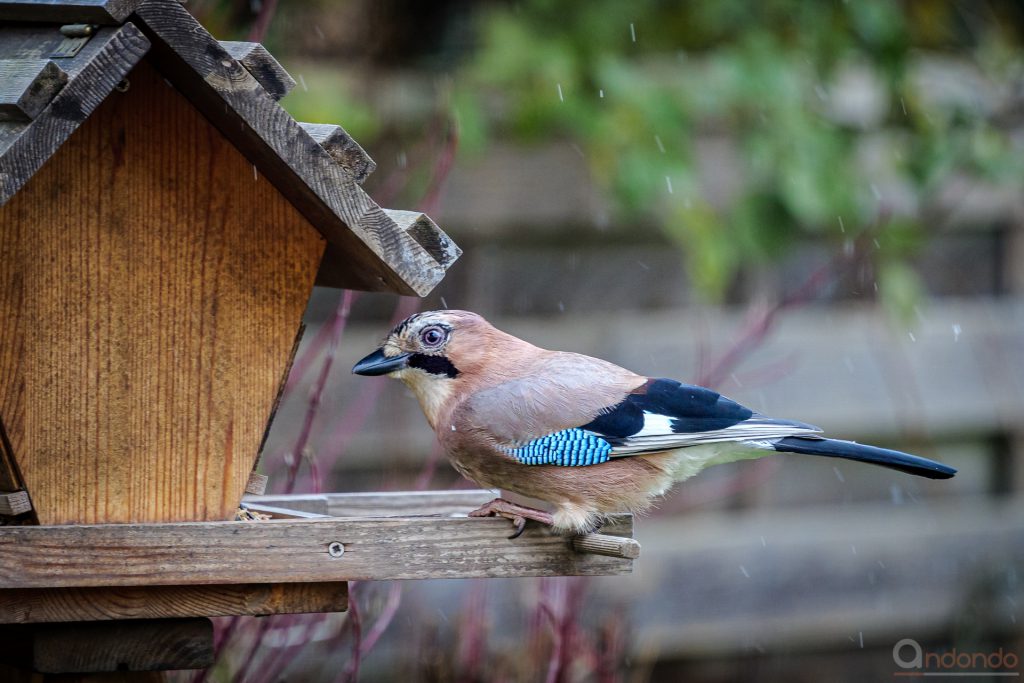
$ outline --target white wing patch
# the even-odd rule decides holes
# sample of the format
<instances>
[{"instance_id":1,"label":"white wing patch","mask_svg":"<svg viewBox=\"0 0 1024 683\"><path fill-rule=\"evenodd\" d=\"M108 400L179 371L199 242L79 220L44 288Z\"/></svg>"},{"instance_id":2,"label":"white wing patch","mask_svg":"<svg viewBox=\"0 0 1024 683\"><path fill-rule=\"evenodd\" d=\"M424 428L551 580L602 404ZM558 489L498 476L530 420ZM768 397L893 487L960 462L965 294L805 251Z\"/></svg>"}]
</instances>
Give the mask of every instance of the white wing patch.
<instances>
[{"instance_id":1,"label":"white wing patch","mask_svg":"<svg viewBox=\"0 0 1024 683\"><path fill-rule=\"evenodd\" d=\"M628 456L639 453L665 451L705 444L728 442L768 442L788 436L807 436L819 434L821 430L810 426L756 415L744 421L722 429L694 432L676 433L672 431L672 417L644 411L644 424L641 430L613 445L610 457Z\"/></svg>"}]
</instances>

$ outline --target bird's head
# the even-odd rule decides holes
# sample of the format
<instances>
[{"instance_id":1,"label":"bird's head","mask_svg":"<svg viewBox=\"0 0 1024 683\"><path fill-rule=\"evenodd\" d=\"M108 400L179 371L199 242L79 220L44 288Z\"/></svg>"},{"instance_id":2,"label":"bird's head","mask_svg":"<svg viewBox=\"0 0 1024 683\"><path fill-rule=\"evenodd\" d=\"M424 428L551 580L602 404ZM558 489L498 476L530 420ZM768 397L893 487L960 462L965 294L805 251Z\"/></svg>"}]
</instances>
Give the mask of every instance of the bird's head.
<instances>
[{"instance_id":1,"label":"bird's head","mask_svg":"<svg viewBox=\"0 0 1024 683\"><path fill-rule=\"evenodd\" d=\"M443 406L464 387L483 375L485 368L492 364L488 361L508 345L525 344L515 338L498 331L479 315L470 312L454 310L438 310L415 314L399 323L390 331L381 347L355 364L352 373L369 376L387 375L401 380L414 392L432 426Z\"/></svg>"}]
</instances>

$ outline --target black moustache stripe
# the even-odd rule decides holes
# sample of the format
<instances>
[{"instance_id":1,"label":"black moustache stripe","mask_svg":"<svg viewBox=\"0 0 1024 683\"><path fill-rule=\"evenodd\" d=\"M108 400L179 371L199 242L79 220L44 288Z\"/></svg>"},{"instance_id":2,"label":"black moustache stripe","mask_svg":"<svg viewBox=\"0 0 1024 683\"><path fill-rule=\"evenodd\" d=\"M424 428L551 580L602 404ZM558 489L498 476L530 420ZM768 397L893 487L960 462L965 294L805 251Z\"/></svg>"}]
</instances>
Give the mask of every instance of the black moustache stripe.
<instances>
[{"instance_id":1,"label":"black moustache stripe","mask_svg":"<svg viewBox=\"0 0 1024 683\"><path fill-rule=\"evenodd\" d=\"M459 371L446 357L442 356L422 354L417 353L410 356L408 362L408 367L420 369L428 373L438 375L444 375L450 378L454 378L459 375Z\"/></svg>"}]
</instances>

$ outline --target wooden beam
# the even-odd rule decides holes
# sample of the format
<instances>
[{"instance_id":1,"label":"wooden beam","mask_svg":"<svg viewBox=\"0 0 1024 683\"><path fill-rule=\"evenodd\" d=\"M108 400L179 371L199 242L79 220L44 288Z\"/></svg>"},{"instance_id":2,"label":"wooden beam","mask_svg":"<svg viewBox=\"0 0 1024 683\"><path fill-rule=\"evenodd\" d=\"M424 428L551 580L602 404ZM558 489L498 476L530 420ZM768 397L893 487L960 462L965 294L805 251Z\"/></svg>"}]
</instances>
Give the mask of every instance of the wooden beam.
<instances>
[{"instance_id":1,"label":"wooden beam","mask_svg":"<svg viewBox=\"0 0 1024 683\"><path fill-rule=\"evenodd\" d=\"M427 215L416 211L385 209L389 217L403 230L416 240L441 266L446 268L459 258L462 251Z\"/></svg>"},{"instance_id":2,"label":"wooden beam","mask_svg":"<svg viewBox=\"0 0 1024 683\"><path fill-rule=\"evenodd\" d=\"M557 536L531 523L519 539L509 540L510 524L505 519L399 517L280 520L261 522L214 522L0 527L0 588L179 585L479 577L507 577L623 574L631 572L631 560L574 552L569 538ZM632 519L626 515L603 529L605 533L631 535Z\"/></svg>"},{"instance_id":3,"label":"wooden beam","mask_svg":"<svg viewBox=\"0 0 1024 683\"><path fill-rule=\"evenodd\" d=\"M79 22L97 24L121 24L144 0L0 0L0 16L5 21L26 21L70 24Z\"/></svg>"},{"instance_id":4,"label":"wooden beam","mask_svg":"<svg viewBox=\"0 0 1024 683\"><path fill-rule=\"evenodd\" d=\"M239 615L260 616L276 614L342 612L348 609L348 588L345 582L296 583L94 588L36 588L0 590L0 624L18 624L165 618Z\"/></svg>"},{"instance_id":5,"label":"wooden beam","mask_svg":"<svg viewBox=\"0 0 1024 683\"><path fill-rule=\"evenodd\" d=\"M5 639L21 644L20 652L8 653L24 667L39 673L55 674L174 670L207 668L214 663L213 634L212 622L204 618L172 619L10 626L0 631Z\"/></svg>"},{"instance_id":6,"label":"wooden beam","mask_svg":"<svg viewBox=\"0 0 1024 683\"><path fill-rule=\"evenodd\" d=\"M67 82L69 76L54 61L47 59L1 59L0 64L0 121L27 121L33 119L44 109Z\"/></svg>"},{"instance_id":7,"label":"wooden beam","mask_svg":"<svg viewBox=\"0 0 1024 683\"><path fill-rule=\"evenodd\" d=\"M311 123L300 123L303 129L326 150L337 163L350 175L354 182L362 184L365 180L376 168L376 163L355 140L340 125Z\"/></svg>"},{"instance_id":8,"label":"wooden beam","mask_svg":"<svg viewBox=\"0 0 1024 683\"><path fill-rule=\"evenodd\" d=\"M398 492L372 492L268 495L262 496L245 496L242 504L255 504L336 517L438 516L464 515L497 497L500 492L484 489L465 490Z\"/></svg>"},{"instance_id":9,"label":"wooden beam","mask_svg":"<svg viewBox=\"0 0 1024 683\"><path fill-rule=\"evenodd\" d=\"M261 495L265 492L269 477L266 475L256 472L251 472L245 488L245 493L253 495ZM271 414L271 420L273 416L273 411Z\"/></svg>"},{"instance_id":10,"label":"wooden beam","mask_svg":"<svg viewBox=\"0 0 1024 683\"><path fill-rule=\"evenodd\" d=\"M8 493L0 492L0 515L13 516L25 513L33 510L27 491L17 491Z\"/></svg>"},{"instance_id":11,"label":"wooden beam","mask_svg":"<svg viewBox=\"0 0 1024 683\"><path fill-rule=\"evenodd\" d=\"M245 68L275 100L281 99L294 88L296 82L284 68L262 44L253 42L231 41L220 41L221 46L236 60L242 64Z\"/></svg>"}]
</instances>

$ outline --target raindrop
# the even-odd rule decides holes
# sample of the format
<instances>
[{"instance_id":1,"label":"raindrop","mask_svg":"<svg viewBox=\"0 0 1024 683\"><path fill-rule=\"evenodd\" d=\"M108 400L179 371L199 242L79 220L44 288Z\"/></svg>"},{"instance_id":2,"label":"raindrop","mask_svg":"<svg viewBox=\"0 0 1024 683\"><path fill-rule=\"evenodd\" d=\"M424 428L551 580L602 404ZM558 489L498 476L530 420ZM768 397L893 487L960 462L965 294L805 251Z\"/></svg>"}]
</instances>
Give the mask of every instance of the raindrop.
<instances>
[{"instance_id":1,"label":"raindrop","mask_svg":"<svg viewBox=\"0 0 1024 683\"><path fill-rule=\"evenodd\" d=\"M298 77L300 84L304 91L308 92L308 88L303 75L300 73Z\"/></svg>"},{"instance_id":2,"label":"raindrop","mask_svg":"<svg viewBox=\"0 0 1024 683\"><path fill-rule=\"evenodd\" d=\"M864 640L863 633L861 630L859 633L859 643L860 649L864 649Z\"/></svg>"},{"instance_id":3,"label":"raindrop","mask_svg":"<svg viewBox=\"0 0 1024 683\"><path fill-rule=\"evenodd\" d=\"M845 233L845 228L842 216L837 216L838 221L841 233Z\"/></svg>"},{"instance_id":4,"label":"raindrop","mask_svg":"<svg viewBox=\"0 0 1024 683\"><path fill-rule=\"evenodd\" d=\"M258 181L258 173L257 169L255 165L252 166L253 169L254 181Z\"/></svg>"},{"instance_id":5,"label":"raindrop","mask_svg":"<svg viewBox=\"0 0 1024 683\"><path fill-rule=\"evenodd\" d=\"M669 194L673 194L674 193L673 188L670 177L669 176L665 176L666 186L667 184L667 189Z\"/></svg>"},{"instance_id":6,"label":"raindrop","mask_svg":"<svg viewBox=\"0 0 1024 683\"><path fill-rule=\"evenodd\" d=\"M442 305L445 309L448 309L449 307L446 300L444 296L440 296L440 301Z\"/></svg>"},{"instance_id":7,"label":"raindrop","mask_svg":"<svg viewBox=\"0 0 1024 683\"><path fill-rule=\"evenodd\" d=\"M952 330L954 337L954 342L957 342L962 331L962 329L960 325L955 322L952 326Z\"/></svg>"},{"instance_id":8,"label":"raindrop","mask_svg":"<svg viewBox=\"0 0 1024 683\"><path fill-rule=\"evenodd\" d=\"M833 470L838 481L845 484L845 480L843 475L837 466L833 466Z\"/></svg>"},{"instance_id":9,"label":"raindrop","mask_svg":"<svg viewBox=\"0 0 1024 683\"><path fill-rule=\"evenodd\" d=\"M741 572L745 577L749 579L750 575L744 565L739 565L739 568Z\"/></svg>"},{"instance_id":10,"label":"raindrop","mask_svg":"<svg viewBox=\"0 0 1024 683\"><path fill-rule=\"evenodd\" d=\"M396 160L398 167L404 169L407 164L407 156L405 150L398 152Z\"/></svg>"},{"instance_id":11,"label":"raindrop","mask_svg":"<svg viewBox=\"0 0 1024 683\"><path fill-rule=\"evenodd\" d=\"M565 309L564 302L559 300L557 304L559 311L564 313Z\"/></svg>"},{"instance_id":12,"label":"raindrop","mask_svg":"<svg viewBox=\"0 0 1024 683\"><path fill-rule=\"evenodd\" d=\"M902 505L904 501L903 496L903 489L899 485L893 484L890 488L890 495L893 505Z\"/></svg>"},{"instance_id":13,"label":"raindrop","mask_svg":"<svg viewBox=\"0 0 1024 683\"><path fill-rule=\"evenodd\" d=\"M644 262L640 260L635 261L640 267L646 271L650 271L650 266Z\"/></svg>"},{"instance_id":14,"label":"raindrop","mask_svg":"<svg viewBox=\"0 0 1024 683\"><path fill-rule=\"evenodd\" d=\"M558 94L560 101L564 102L564 98L562 89L560 83L556 84Z\"/></svg>"},{"instance_id":15,"label":"raindrop","mask_svg":"<svg viewBox=\"0 0 1024 683\"><path fill-rule=\"evenodd\" d=\"M824 87L820 84L816 84L814 88L815 93L818 98L822 101L828 101L828 94Z\"/></svg>"},{"instance_id":16,"label":"raindrop","mask_svg":"<svg viewBox=\"0 0 1024 683\"><path fill-rule=\"evenodd\" d=\"M851 544L850 548L853 555L857 555L858 554L857 551L856 546Z\"/></svg>"},{"instance_id":17,"label":"raindrop","mask_svg":"<svg viewBox=\"0 0 1024 683\"><path fill-rule=\"evenodd\" d=\"M637 42L636 35L635 27L633 23L630 23L630 30L632 42Z\"/></svg>"},{"instance_id":18,"label":"raindrop","mask_svg":"<svg viewBox=\"0 0 1024 683\"><path fill-rule=\"evenodd\" d=\"M904 98L901 97L900 100L902 110L905 116L908 115L906 106Z\"/></svg>"},{"instance_id":19,"label":"raindrop","mask_svg":"<svg viewBox=\"0 0 1024 683\"><path fill-rule=\"evenodd\" d=\"M456 428L457 427L453 424L451 424L450 427L453 432L457 431Z\"/></svg>"},{"instance_id":20,"label":"raindrop","mask_svg":"<svg viewBox=\"0 0 1024 683\"><path fill-rule=\"evenodd\" d=\"M763 535L759 537L762 545L762 547L766 547L766 540L764 536Z\"/></svg>"},{"instance_id":21,"label":"raindrop","mask_svg":"<svg viewBox=\"0 0 1024 683\"><path fill-rule=\"evenodd\" d=\"M914 334L911 332L907 332L908 336L911 341L912 342L916 342L916 338Z\"/></svg>"},{"instance_id":22,"label":"raindrop","mask_svg":"<svg viewBox=\"0 0 1024 683\"><path fill-rule=\"evenodd\" d=\"M664 146L662 141L658 135L654 135L654 139L659 150L662 154L666 154L666 150Z\"/></svg>"},{"instance_id":23,"label":"raindrop","mask_svg":"<svg viewBox=\"0 0 1024 683\"><path fill-rule=\"evenodd\" d=\"M604 98L604 93L603 89L599 89L599 98Z\"/></svg>"},{"instance_id":24,"label":"raindrop","mask_svg":"<svg viewBox=\"0 0 1024 683\"><path fill-rule=\"evenodd\" d=\"M737 374L731 372L730 377L737 387L742 387L743 385L736 375Z\"/></svg>"},{"instance_id":25,"label":"raindrop","mask_svg":"<svg viewBox=\"0 0 1024 683\"><path fill-rule=\"evenodd\" d=\"M880 191L874 183L870 183L870 188L876 200L882 200L882 195Z\"/></svg>"}]
</instances>

